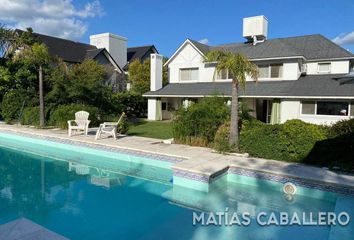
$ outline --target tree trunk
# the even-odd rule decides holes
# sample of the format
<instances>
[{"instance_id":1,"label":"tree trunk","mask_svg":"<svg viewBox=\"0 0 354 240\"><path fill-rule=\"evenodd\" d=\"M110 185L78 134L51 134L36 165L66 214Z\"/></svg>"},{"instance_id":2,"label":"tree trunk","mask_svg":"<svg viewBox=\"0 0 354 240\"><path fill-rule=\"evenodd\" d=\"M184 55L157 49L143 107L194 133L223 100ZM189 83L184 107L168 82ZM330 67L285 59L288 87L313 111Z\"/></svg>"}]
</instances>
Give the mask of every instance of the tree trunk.
<instances>
[{"instance_id":1,"label":"tree trunk","mask_svg":"<svg viewBox=\"0 0 354 240\"><path fill-rule=\"evenodd\" d=\"M234 80L232 82L232 94L231 111L231 115L230 134L229 143L231 147L232 147L237 151L239 150L238 143L239 138L238 123L238 81Z\"/></svg>"},{"instance_id":2,"label":"tree trunk","mask_svg":"<svg viewBox=\"0 0 354 240\"><path fill-rule=\"evenodd\" d=\"M44 127L45 122L44 105L43 87L43 70L41 64L39 67L39 101L40 107L39 105L40 114L39 112L40 118L40 127Z\"/></svg>"}]
</instances>

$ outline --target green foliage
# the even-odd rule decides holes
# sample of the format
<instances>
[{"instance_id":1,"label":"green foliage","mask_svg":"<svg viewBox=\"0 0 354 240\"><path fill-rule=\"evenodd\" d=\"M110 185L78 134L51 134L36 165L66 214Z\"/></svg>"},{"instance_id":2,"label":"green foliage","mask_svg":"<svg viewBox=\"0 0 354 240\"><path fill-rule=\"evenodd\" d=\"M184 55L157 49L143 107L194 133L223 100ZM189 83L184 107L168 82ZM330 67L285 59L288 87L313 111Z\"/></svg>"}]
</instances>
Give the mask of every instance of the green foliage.
<instances>
[{"instance_id":1,"label":"green foliage","mask_svg":"<svg viewBox=\"0 0 354 240\"><path fill-rule=\"evenodd\" d=\"M119 121L118 128L118 132L122 134L126 134L127 133L129 129L129 125L128 120L126 114L120 122Z\"/></svg>"},{"instance_id":2,"label":"green foliage","mask_svg":"<svg viewBox=\"0 0 354 240\"><path fill-rule=\"evenodd\" d=\"M11 122L12 120L16 120L19 118L21 109L23 103L26 99L26 93L22 90L11 90L5 94L1 105L1 114L4 119L7 123Z\"/></svg>"},{"instance_id":3,"label":"green foliage","mask_svg":"<svg viewBox=\"0 0 354 240\"><path fill-rule=\"evenodd\" d=\"M257 65L253 63L245 56L241 54L235 54L231 52L222 50L214 50L207 53L204 59L205 62L219 62L216 66L216 72L220 73L223 70L227 70L230 76L232 76L234 82L238 82L244 88L246 81L246 75L250 76L252 79L257 80L259 74Z\"/></svg>"},{"instance_id":4,"label":"green foliage","mask_svg":"<svg viewBox=\"0 0 354 240\"><path fill-rule=\"evenodd\" d=\"M93 60L85 60L80 64L76 64L71 67L68 73L67 78L68 82L66 90L69 98L71 102L83 104L92 105L101 108L107 108L107 104L109 101L109 96L111 89L103 83L105 75L105 71L104 67Z\"/></svg>"},{"instance_id":5,"label":"green foliage","mask_svg":"<svg viewBox=\"0 0 354 240\"><path fill-rule=\"evenodd\" d=\"M316 125L303 122L300 120L289 120L285 124L267 125L260 125L245 129L241 131L240 146L242 150L253 156L271 159L290 161L295 161L299 162L304 160L314 146L316 142L326 139L326 130L321 126Z\"/></svg>"},{"instance_id":6,"label":"green foliage","mask_svg":"<svg viewBox=\"0 0 354 240\"><path fill-rule=\"evenodd\" d=\"M24 109L20 121L22 125L30 125L39 126L39 107L27 107L25 108Z\"/></svg>"},{"instance_id":7,"label":"green foliage","mask_svg":"<svg viewBox=\"0 0 354 240\"><path fill-rule=\"evenodd\" d=\"M213 146L215 150L221 153L230 152L231 150L231 148L229 144L230 126L230 122L225 122L227 123L222 124L217 131L214 138L214 146Z\"/></svg>"},{"instance_id":8,"label":"green foliage","mask_svg":"<svg viewBox=\"0 0 354 240\"><path fill-rule=\"evenodd\" d=\"M150 90L150 59L146 59L142 64L138 59L135 59L129 66L129 72L128 79L132 84L132 86L131 91L137 94L142 95ZM166 85L168 82L168 70L167 66L163 66L163 85ZM166 61L166 59L163 60Z\"/></svg>"},{"instance_id":9,"label":"green foliage","mask_svg":"<svg viewBox=\"0 0 354 240\"><path fill-rule=\"evenodd\" d=\"M66 129L68 127L67 125L67 121L70 120L74 120L75 118L75 113L79 111L86 111L90 113L89 117L90 123L90 127L98 126L101 121L101 115L99 109L96 107L88 105L75 104L71 104L69 105L61 105L51 112L49 120L49 125L58 127Z\"/></svg>"},{"instance_id":10,"label":"green foliage","mask_svg":"<svg viewBox=\"0 0 354 240\"><path fill-rule=\"evenodd\" d=\"M146 116L147 108L147 100L139 94L137 93L126 92L124 93L117 93L112 96L112 103L114 111L119 113L120 112L125 112L128 118L137 118L144 117Z\"/></svg>"},{"instance_id":11,"label":"green foliage","mask_svg":"<svg viewBox=\"0 0 354 240\"><path fill-rule=\"evenodd\" d=\"M331 137L335 137L341 135L350 134L354 132L354 119L349 119L351 120L342 120L337 122L329 128L329 136Z\"/></svg>"},{"instance_id":12,"label":"green foliage","mask_svg":"<svg viewBox=\"0 0 354 240\"><path fill-rule=\"evenodd\" d=\"M149 59L145 60L142 64L138 59L135 59L129 66L129 71L128 80L132 83L132 87L131 91L138 94L142 95L144 93L149 91L150 87L150 61Z\"/></svg>"},{"instance_id":13,"label":"green foliage","mask_svg":"<svg viewBox=\"0 0 354 240\"><path fill-rule=\"evenodd\" d=\"M219 127L222 124L229 119L230 115L230 111L229 107L225 103L222 97L213 96L215 97L207 97L200 100L200 102L193 104L186 109L182 107L177 111L172 124L173 132L174 137L177 142L185 143L195 145L209 145L213 142L215 134Z\"/></svg>"},{"instance_id":14,"label":"green foliage","mask_svg":"<svg viewBox=\"0 0 354 240\"><path fill-rule=\"evenodd\" d=\"M331 138L317 142L312 149L308 156L305 158L304 163L309 164L332 168L336 167L348 171L354 171L354 132L351 132Z\"/></svg>"}]
</instances>

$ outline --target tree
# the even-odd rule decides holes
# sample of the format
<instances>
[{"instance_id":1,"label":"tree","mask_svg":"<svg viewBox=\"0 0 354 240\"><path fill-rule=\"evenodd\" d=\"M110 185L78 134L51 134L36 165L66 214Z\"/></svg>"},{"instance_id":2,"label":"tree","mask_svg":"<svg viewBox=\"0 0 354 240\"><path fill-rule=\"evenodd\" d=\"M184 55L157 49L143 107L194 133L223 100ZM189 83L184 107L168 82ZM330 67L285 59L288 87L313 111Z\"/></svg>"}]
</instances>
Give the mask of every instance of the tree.
<instances>
[{"instance_id":1,"label":"tree","mask_svg":"<svg viewBox=\"0 0 354 240\"><path fill-rule=\"evenodd\" d=\"M142 95L150 90L150 59L146 59L142 64L138 59L135 59L129 66L129 72L128 79L132 84L132 86L131 91L138 94ZM168 71L167 67L163 67L163 86L167 84L168 82ZM164 59L164 62L168 60Z\"/></svg>"},{"instance_id":2,"label":"tree","mask_svg":"<svg viewBox=\"0 0 354 240\"><path fill-rule=\"evenodd\" d=\"M235 54L227 51L221 50L215 50L207 53L204 60L206 62L212 63L216 62L216 72L219 73L223 70L226 70L232 78L232 91L231 114L231 118L230 131L229 142L230 146L234 148L237 152L239 149L238 143L239 139L238 116L239 103L238 102L238 92L240 85L244 90L246 83L246 76L249 76L256 81L258 77L258 67L254 64L250 62L248 58L240 54Z\"/></svg>"},{"instance_id":3,"label":"tree","mask_svg":"<svg viewBox=\"0 0 354 240\"><path fill-rule=\"evenodd\" d=\"M50 56L48 50L48 48L43 44L35 43L31 46L27 46L22 49L16 56L16 58L21 59L23 59L32 62L36 67L38 71L38 77L39 95L40 123L40 127L43 127L45 123L44 99L43 82L43 66L48 64L50 60Z\"/></svg>"},{"instance_id":4,"label":"tree","mask_svg":"<svg viewBox=\"0 0 354 240\"><path fill-rule=\"evenodd\" d=\"M2 24L0 22L0 53L3 53L0 55L3 55L9 48L14 41L15 39L15 34L13 30L7 28Z\"/></svg>"},{"instance_id":5,"label":"tree","mask_svg":"<svg viewBox=\"0 0 354 240\"><path fill-rule=\"evenodd\" d=\"M73 102L83 104L88 104L102 108L108 108L109 98L111 91L110 87L104 84L105 72L105 68L94 60L88 60L88 59L79 64L72 65L67 74L68 82L66 88L69 99Z\"/></svg>"}]
</instances>

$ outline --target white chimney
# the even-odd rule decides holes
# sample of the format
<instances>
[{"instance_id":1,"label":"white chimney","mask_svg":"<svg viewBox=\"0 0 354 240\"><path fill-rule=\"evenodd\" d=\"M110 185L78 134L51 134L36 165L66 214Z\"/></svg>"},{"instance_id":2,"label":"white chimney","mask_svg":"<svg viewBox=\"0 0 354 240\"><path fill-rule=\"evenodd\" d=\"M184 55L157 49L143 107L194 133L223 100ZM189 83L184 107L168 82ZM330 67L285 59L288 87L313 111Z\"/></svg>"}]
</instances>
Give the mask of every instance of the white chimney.
<instances>
[{"instance_id":1,"label":"white chimney","mask_svg":"<svg viewBox=\"0 0 354 240\"><path fill-rule=\"evenodd\" d=\"M150 90L152 91L156 91L162 88L162 80L163 60L163 56L158 54L151 54L150 57ZM148 101L148 120L162 120L162 111L161 100L157 98L149 98Z\"/></svg>"},{"instance_id":2,"label":"white chimney","mask_svg":"<svg viewBox=\"0 0 354 240\"><path fill-rule=\"evenodd\" d=\"M261 41L266 39L267 38L268 30L268 20L265 16L261 15L262 16L257 16L245 18L243 20L243 37L247 39L249 41L253 43L254 39L259 40Z\"/></svg>"},{"instance_id":3,"label":"white chimney","mask_svg":"<svg viewBox=\"0 0 354 240\"><path fill-rule=\"evenodd\" d=\"M150 70L150 90L153 91L160 90L158 89L162 88L162 80L163 56L158 54L151 54L150 57L150 65L151 63Z\"/></svg>"},{"instance_id":4,"label":"white chimney","mask_svg":"<svg viewBox=\"0 0 354 240\"><path fill-rule=\"evenodd\" d=\"M98 48L105 48L110 54L118 65L122 68L127 64L127 38L109 33L101 33L103 34L91 35L90 38L90 44L95 46Z\"/></svg>"}]
</instances>

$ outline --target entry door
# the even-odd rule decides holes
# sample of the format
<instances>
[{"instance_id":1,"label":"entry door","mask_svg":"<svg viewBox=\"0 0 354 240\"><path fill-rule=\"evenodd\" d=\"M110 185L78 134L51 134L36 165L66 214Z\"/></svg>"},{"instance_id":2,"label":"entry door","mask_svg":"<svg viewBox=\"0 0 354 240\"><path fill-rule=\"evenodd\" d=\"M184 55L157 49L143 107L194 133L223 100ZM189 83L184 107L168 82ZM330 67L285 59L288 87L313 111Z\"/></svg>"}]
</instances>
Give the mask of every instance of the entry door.
<instances>
[{"instance_id":1,"label":"entry door","mask_svg":"<svg viewBox=\"0 0 354 240\"><path fill-rule=\"evenodd\" d=\"M258 99L256 101L256 114L257 120L259 120L265 123L270 123L272 108L272 100Z\"/></svg>"}]
</instances>

